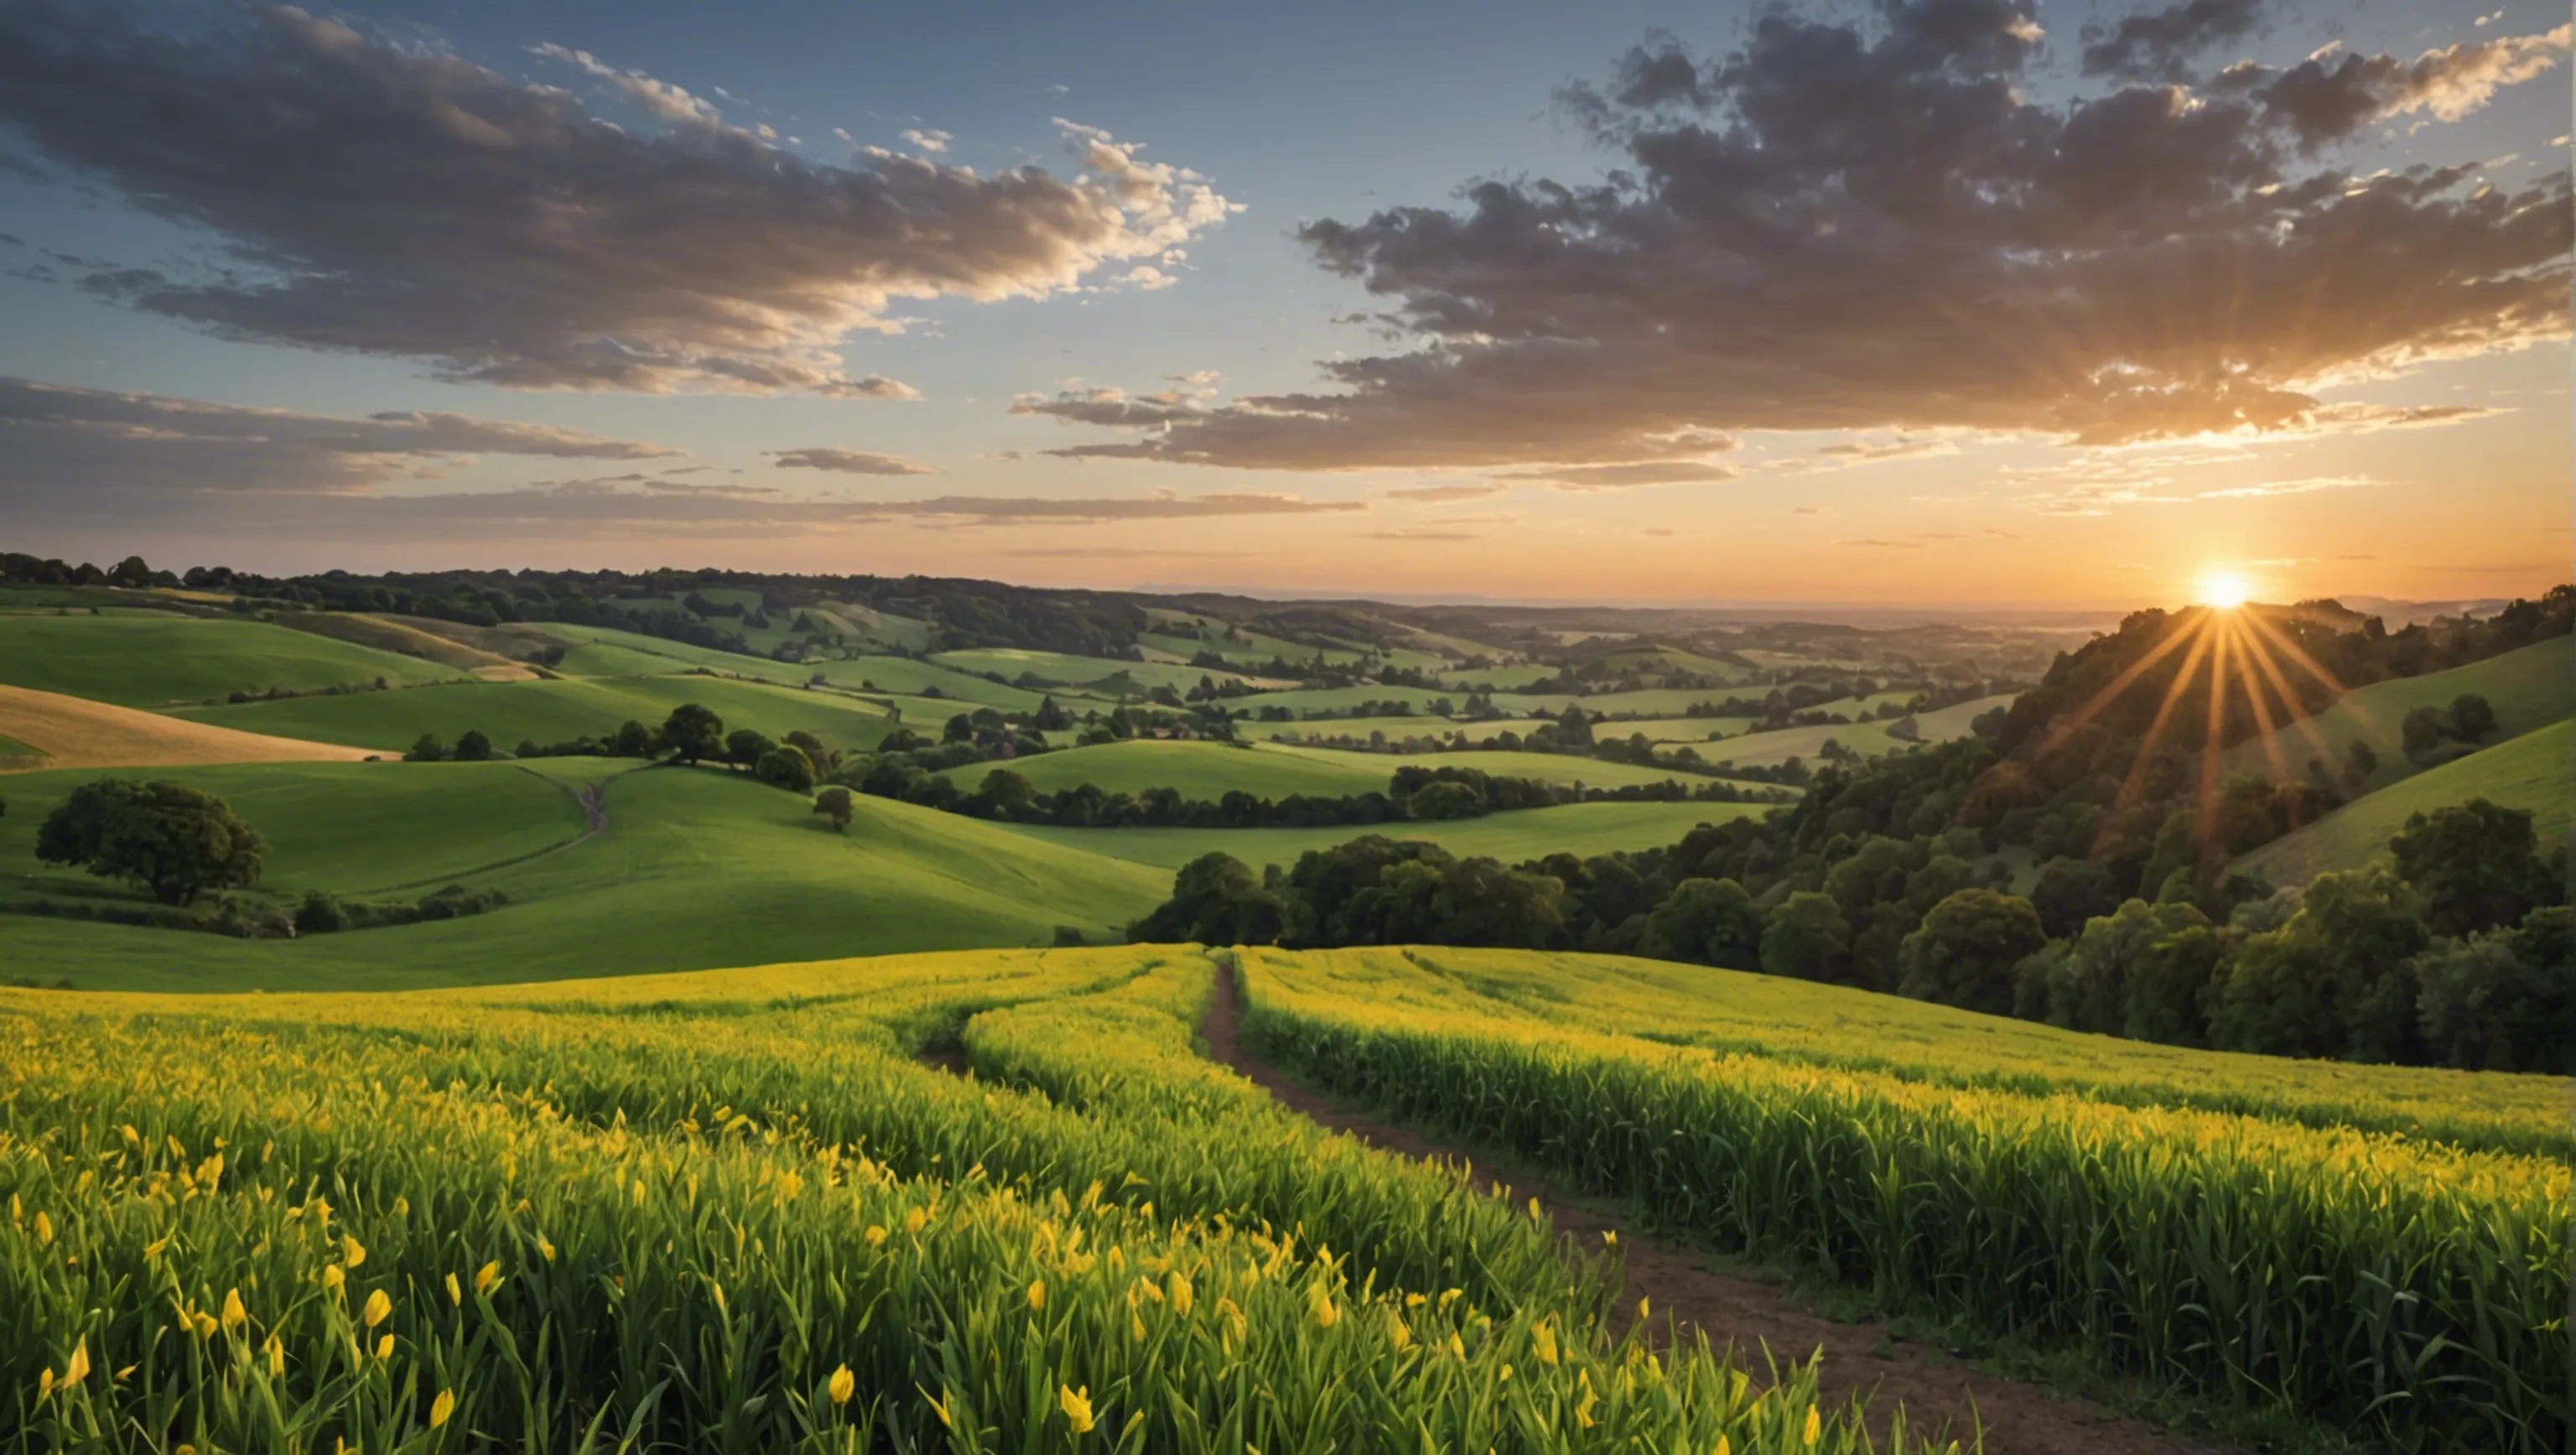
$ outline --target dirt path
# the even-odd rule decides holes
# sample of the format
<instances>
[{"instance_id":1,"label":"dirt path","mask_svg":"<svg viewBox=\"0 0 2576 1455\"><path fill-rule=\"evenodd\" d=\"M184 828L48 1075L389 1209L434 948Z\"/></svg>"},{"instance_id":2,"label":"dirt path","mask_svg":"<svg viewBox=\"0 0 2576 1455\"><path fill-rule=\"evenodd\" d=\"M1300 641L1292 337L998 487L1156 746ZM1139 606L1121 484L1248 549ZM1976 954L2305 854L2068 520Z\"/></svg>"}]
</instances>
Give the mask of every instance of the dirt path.
<instances>
[{"instance_id":1,"label":"dirt path","mask_svg":"<svg viewBox=\"0 0 2576 1455\"><path fill-rule=\"evenodd\" d=\"M1758 1376L1764 1345L1784 1360L1802 1358L1822 1346L1825 1392L1836 1401L1857 1394L1871 1399L1875 1425L1883 1432L1885 1415L1901 1403L1914 1430L1925 1433L1946 1423L1963 1438L1983 1420L1986 1455L2224 1455L2222 1448L1954 1362L1929 1346L1898 1339L1882 1323L1839 1324L1801 1306L1770 1283L1705 1267L1697 1255L1678 1245L1634 1233L1625 1220L1568 1202L1540 1179L1517 1177L1501 1181L1515 1204L1535 1196L1559 1230L1594 1243L1603 1231L1617 1232L1626 1272L1619 1307L1627 1315L1640 1297L1651 1298L1654 1313L1700 1329L1717 1345L1733 1344ZM1245 1051L1240 1038L1241 1005L1231 966L1219 961L1217 996L1202 1032L1212 1057L1262 1086L1283 1104L1321 1125L1395 1154L1425 1159L1466 1160L1465 1154L1412 1131L1339 1110L1323 1095L1283 1076Z\"/></svg>"},{"instance_id":2,"label":"dirt path","mask_svg":"<svg viewBox=\"0 0 2576 1455\"><path fill-rule=\"evenodd\" d=\"M607 825L602 787L596 783L586 784L577 795L577 799L585 815L588 827L584 837L595 836L605 830Z\"/></svg>"}]
</instances>

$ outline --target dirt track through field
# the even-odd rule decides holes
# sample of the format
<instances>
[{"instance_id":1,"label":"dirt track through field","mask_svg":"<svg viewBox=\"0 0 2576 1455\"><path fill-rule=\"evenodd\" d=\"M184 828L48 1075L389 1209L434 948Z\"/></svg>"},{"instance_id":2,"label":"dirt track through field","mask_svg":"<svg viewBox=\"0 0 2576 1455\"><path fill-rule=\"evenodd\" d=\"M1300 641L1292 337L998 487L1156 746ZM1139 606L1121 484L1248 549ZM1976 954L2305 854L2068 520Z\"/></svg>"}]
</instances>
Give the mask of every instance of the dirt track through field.
<instances>
[{"instance_id":1,"label":"dirt track through field","mask_svg":"<svg viewBox=\"0 0 2576 1455\"><path fill-rule=\"evenodd\" d=\"M1882 1323L1846 1324L1826 1319L1759 1279L1711 1270L1688 1248L1634 1232L1626 1221L1568 1201L1539 1179L1497 1178L1515 1205L1535 1197L1560 1231L1595 1245L1604 1231L1615 1233L1625 1258L1620 1316L1632 1317L1639 1298L1650 1298L1653 1316L1703 1331L1715 1346L1735 1345L1740 1362L1759 1379L1764 1346L1785 1362L1824 1349L1824 1392L1836 1402L1858 1394L1871 1400L1872 1425L1883 1435L1888 1415L1901 1404L1913 1431L1926 1434L1945 1426L1965 1441L1982 1420L1987 1455L2221 1455L2222 1448L1952 1361L1928 1346L1895 1338ZM1246 1051L1240 1038L1241 1004L1232 966L1219 960L1216 998L1202 1033L1211 1056L1269 1091L1278 1101L1320 1125L1389 1152L1420 1159L1466 1161L1466 1154L1406 1129L1342 1111L1316 1091L1281 1075Z\"/></svg>"}]
</instances>

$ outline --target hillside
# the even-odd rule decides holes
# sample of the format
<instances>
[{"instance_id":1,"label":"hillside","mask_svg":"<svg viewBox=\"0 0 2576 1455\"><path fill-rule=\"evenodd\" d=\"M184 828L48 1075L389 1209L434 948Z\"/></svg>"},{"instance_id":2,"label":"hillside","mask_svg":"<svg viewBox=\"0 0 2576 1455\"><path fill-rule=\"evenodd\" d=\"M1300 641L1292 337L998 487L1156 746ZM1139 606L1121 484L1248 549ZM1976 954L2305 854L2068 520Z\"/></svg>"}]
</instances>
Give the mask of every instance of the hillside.
<instances>
[{"instance_id":1,"label":"hillside","mask_svg":"<svg viewBox=\"0 0 2576 1455\"><path fill-rule=\"evenodd\" d=\"M0 684L32 688L144 709L221 700L232 694L370 687L380 680L394 688L466 678L465 672L418 658L248 619L202 619L157 613L127 615L0 615Z\"/></svg>"},{"instance_id":2,"label":"hillside","mask_svg":"<svg viewBox=\"0 0 2576 1455\"><path fill-rule=\"evenodd\" d=\"M500 887L512 902L490 913L443 921L273 941L12 915L0 921L10 940L12 973L66 978L85 988L240 990L304 988L376 989L638 974L770 960L1046 942L1059 923L1104 936L1152 906L1169 889L1168 873L914 806L861 797L848 833L835 836L803 799L718 770L647 769L589 758L531 764L382 764L335 770L294 769L272 779L216 775L247 820L271 840L279 889L319 887L349 895L405 877ZM14 877L37 868L27 849L39 817L13 807L0 822L0 861ZM599 782L608 827L584 840L573 788Z\"/></svg>"},{"instance_id":3,"label":"hillside","mask_svg":"<svg viewBox=\"0 0 2576 1455\"><path fill-rule=\"evenodd\" d=\"M2301 885L2323 873L2361 868L2378 856L2411 816L2482 797L2503 806L2531 810L2542 843L2564 842L2576 828L2576 738L2576 720L2561 720L2464 757L2403 778L2237 859L2231 867L2278 885Z\"/></svg>"},{"instance_id":4,"label":"hillside","mask_svg":"<svg viewBox=\"0 0 2576 1455\"><path fill-rule=\"evenodd\" d=\"M0 732L18 746L0 749L0 768L120 768L159 765L353 760L371 756L364 748L238 730L220 725L192 722L82 698L12 686L0 686Z\"/></svg>"},{"instance_id":5,"label":"hillside","mask_svg":"<svg viewBox=\"0 0 2576 1455\"><path fill-rule=\"evenodd\" d=\"M361 745L398 754L427 732L452 745L467 730L480 729L505 752L527 738L545 746L585 736L605 738L630 719L657 728L681 703L699 703L715 711L729 727L752 727L776 739L801 728L844 750L870 748L896 724L888 709L857 697L713 677L651 676L446 685L405 691L305 697L175 710L184 720L286 737Z\"/></svg>"},{"instance_id":6,"label":"hillside","mask_svg":"<svg viewBox=\"0 0 2576 1455\"><path fill-rule=\"evenodd\" d=\"M2405 755L2400 729L2407 714L2420 706L2446 709L2462 694L2485 696L2496 715L2499 729L2486 741L2495 744L2576 715L2576 637L2559 636L2450 670L2378 682L2352 690L2317 715L2283 725L2270 735L2235 745L2225 756L2226 769L2235 776L2265 773L2276 779L2303 775L2311 758L2321 759L2331 771L2340 772L2352 742L2368 742L2379 765L2366 786L2381 790L2420 771Z\"/></svg>"},{"instance_id":7,"label":"hillside","mask_svg":"<svg viewBox=\"0 0 2576 1455\"><path fill-rule=\"evenodd\" d=\"M1306 828L1219 829L1159 828L1080 829L1041 825L1012 825L1007 831L1055 844L1173 870L1208 852L1228 853L1257 869L1268 863L1289 867L1307 850L1327 848L1363 834L1432 841L1459 857L1486 856L1510 866L1564 851L1580 857L1661 847L1677 840L1699 823L1722 823L1773 811L1770 805L1715 803L1641 803L1603 802L1499 813L1468 820ZM1167 876L1157 880L1157 901L1171 888Z\"/></svg>"}]
</instances>

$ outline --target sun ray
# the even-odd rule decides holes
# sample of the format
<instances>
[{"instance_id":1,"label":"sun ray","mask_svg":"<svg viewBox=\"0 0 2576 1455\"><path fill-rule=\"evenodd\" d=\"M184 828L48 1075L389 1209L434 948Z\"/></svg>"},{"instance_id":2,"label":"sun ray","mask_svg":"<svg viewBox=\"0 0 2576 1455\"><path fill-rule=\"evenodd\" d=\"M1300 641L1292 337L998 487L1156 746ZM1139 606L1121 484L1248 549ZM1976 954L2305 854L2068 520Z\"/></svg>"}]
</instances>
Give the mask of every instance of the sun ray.
<instances>
[{"instance_id":1,"label":"sun ray","mask_svg":"<svg viewBox=\"0 0 2576 1455\"><path fill-rule=\"evenodd\" d=\"M2205 847L2216 842L2218 809L2223 787L2221 754L2225 725L2231 649L2239 634L2236 623L2241 614L2230 612L2225 623L2213 633L2211 663L2208 676L2209 698L2205 740L2201 756L2200 785L2196 806L2196 835Z\"/></svg>"},{"instance_id":2,"label":"sun ray","mask_svg":"<svg viewBox=\"0 0 2576 1455\"><path fill-rule=\"evenodd\" d=\"M2257 670L2247 674L2248 692L2276 781L2288 782L2287 755L2278 732L2282 726L2305 726L2297 698L2277 663L2251 630L2240 625L2239 647ZM2266 680L2282 703L2282 717L2276 725L2262 688ZM2311 730L2304 733L2312 746L2321 746Z\"/></svg>"},{"instance_id":3,"label":"sun ray","mask_svg":"<svg viewBox=\"0 0 2576 1455\"><path fill-rule=\"evenodd\" d=\"M2181 667L2167 689L2155 715L2142 737L2131 769L2114 803L2115 809L2128 807L2137 800L2153 756L2153 749L2182 698L2200 662L2207 654L2214 635L2211 618L2206 616L2189 634L2192 645Z\"/></svg>"},{"instance_id":4,"label":"sun ray","mask_svg":"<svg viewBox=\"0 0 2576 1455\"><path fill-rule=\"evenodd\" d=\"M2117 676L2107 685L2064 717L2028 754L2035 759L2056 747L2084 725L2105 706L2159 662L2189 641L2206 636L2210 624L2205 615L2200 623L2170 632L2164 640Z\"/></svg>"}]
</instances>

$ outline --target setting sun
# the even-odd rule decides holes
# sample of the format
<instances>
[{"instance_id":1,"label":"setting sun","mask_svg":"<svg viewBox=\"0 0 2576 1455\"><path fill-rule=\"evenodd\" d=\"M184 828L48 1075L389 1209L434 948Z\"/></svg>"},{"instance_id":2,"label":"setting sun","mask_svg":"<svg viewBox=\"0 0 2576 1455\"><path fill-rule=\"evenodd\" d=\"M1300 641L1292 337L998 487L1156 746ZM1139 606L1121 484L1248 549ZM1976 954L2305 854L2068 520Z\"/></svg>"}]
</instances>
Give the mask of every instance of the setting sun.
<instances>
[{"instance_id":1,"label":"setting sun","mask_svg":"<svg viewBox=\"0 0 2576 1455\"><path fill-rule=\"evenodd\" d=\"M2199 604L2215 608L2230 609L2240 606L2248 599L2250 592L2244 578L2236 572L2225 570L2210 570L2201 577L2197 590Z\"/></svg>"}]
</instances>

